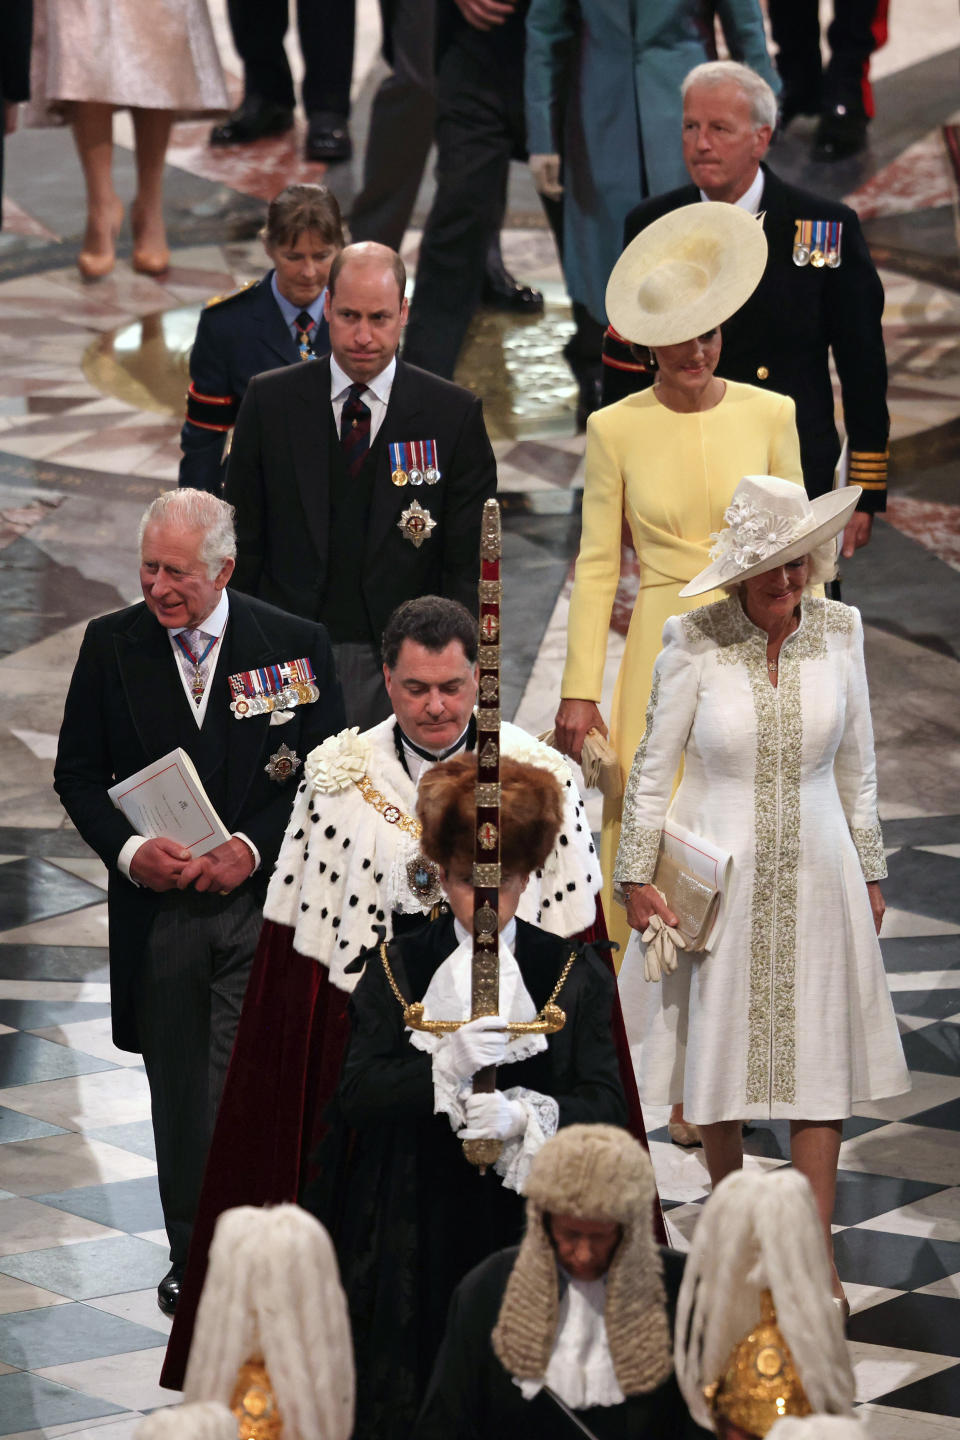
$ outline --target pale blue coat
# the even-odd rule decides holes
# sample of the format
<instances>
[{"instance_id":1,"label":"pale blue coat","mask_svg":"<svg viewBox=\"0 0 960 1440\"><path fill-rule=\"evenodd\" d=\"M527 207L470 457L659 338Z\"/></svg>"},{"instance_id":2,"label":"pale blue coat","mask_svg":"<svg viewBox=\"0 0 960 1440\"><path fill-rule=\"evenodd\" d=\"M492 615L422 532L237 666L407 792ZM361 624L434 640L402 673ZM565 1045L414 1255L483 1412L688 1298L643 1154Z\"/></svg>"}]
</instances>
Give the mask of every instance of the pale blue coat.
<instances>
[{"instance_id":1,"label":"pale blue coat","mask_svg":"<svg viewBox=\"0 0 960 1440\"><path fill-rule=\"evenodd\" d=\"M604 295L608 276L621 251L624 219L631 208L646 196L665 192L690 182L682 157L680 84L692 67L714 56L712 13L715 9L731 54L758 72L779 93L780 85L767 51L759 0L584 0L531 0L527 21L525 93L529 153L563 155L564 210L563 265L569 296L584 304L594 319L605 323Z\"/></svg>"}]
</instances>

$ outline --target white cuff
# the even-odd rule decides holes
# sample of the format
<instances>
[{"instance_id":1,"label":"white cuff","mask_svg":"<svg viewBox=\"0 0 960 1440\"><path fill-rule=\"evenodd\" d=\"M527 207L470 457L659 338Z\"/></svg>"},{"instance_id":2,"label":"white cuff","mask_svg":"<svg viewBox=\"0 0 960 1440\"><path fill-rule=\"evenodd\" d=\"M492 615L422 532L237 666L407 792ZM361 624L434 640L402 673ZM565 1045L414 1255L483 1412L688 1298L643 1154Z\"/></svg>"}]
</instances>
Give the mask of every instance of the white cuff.
<instances>
[{"instance_id":1,"label":"white cuff","mask_svg":"<svg viewBox=\"0 0 960 1440\"><path fill-rule=\"evenodd\" d=\"M523 1134L503 1142L501 1154L493 1167L501 1177L504 1187L521 1194L534 1157L545 1142L557 1132L559 1117L559 1106L555 1098L521 1087L513 1087L502 1092L507 1099L519 1103L527 1114L527 1124Z\"/></svg>"},{"instance_id":2,"label":"white cuff","mask_svg":"<svg viewBox=\"0 0 960 1440\"><path fill-rule=\"evenodd\" d=\"M243 842L250 851L254 861L254 865L252 873L256 873L259 869L261 865L261 858L257 848L249 837L244 832L233 832L231 838L236 838Z\"/></svg>"},{"instance_id":3,"label":"white cuff","mask_svg":"<svg viewBox=\"0 0 960 1440\"><path fill-rule=\"evenodd\" d=\"M147 841L147 837L135 833L124 844L119 853L116 862L117 868L124 877L139 888L139 883L130 875L130 865L137 852Z\"/></svg>"},{"instance_id":4,"label":"white cuff","mask_svg":"<svg viewBox=\"0 0 960 1440\"><path fill-rule=\"evenodd\" d=\"M437 1037L438 1043L432 1053L432 1073L434 1092L434 1114L447 1114L452 1129L456 1132L466 1124L465 1098L472 1092L472 1077L465 1079L454 1070L449 1060L451 1034Z\"/></svg>"}]
</instances>

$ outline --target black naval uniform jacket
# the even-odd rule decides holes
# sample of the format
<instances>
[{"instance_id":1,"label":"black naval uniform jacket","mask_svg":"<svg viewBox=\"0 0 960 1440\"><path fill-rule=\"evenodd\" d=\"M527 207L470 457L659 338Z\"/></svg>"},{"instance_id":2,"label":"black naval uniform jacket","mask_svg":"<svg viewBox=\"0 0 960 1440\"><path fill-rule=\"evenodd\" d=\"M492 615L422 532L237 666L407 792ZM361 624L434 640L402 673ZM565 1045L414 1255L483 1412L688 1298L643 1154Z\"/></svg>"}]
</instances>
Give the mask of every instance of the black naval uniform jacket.
<instances>
[{"instance_id":1,"label":"black naval uniform jacket","mask_svg":"<svg viewBox=\"0 0 960 1440\"><path fill-rule=\"evenodd\" d=\"M210 301L201 313L190 359L191 381L187 396L186 418L180 436L182 455L178 483L221 495L225 470L223 454L226 439L233 425L251 377L278 366L300 364L300 353L271 289L272 269L262 279L227 296ZM317 357L329 353L329 330L322 315L312 341Z\"/></svg>"},{"instance_id":2,"label":"black naval uniform jacket","mask_svg":"<svg viewBox=\"0 0 960 1440\"><path fill-rule=\"evenodd\" d=\"M54 773L54 785L75 827L107 867L111 997L114 1041L120 1048L139 1051L132 983L144 939L157 913L183 899L177 890L158 893L127 880L117 868L117 857L134 830L106 793L109 787L180 746L191 756L210 799L229 831L246 833L260 851L260 867L243 885L264 896L302 770L281 783L270 779L264 767L283 742L301 760L327 736L338 732L344 724L343 703L330 645L322 627L298 619L247 597L233 594L202 727L198 727L178 673L168 633L142 603L91 621L85 632L67 696ZM236 720L230 709L230 674L309 656L321 695L314 703L296 707L289 723L271 726L268 714ZM228 904L230 898L209 897L211 905Z\"/></svg>"},{"instance_id":3,"label":"black naval uniform jacket","mask_svg":"<svg viewBox=\"0 0 960 1440\"><path fill-rule=\"evenodd\" d=\"M230 585L304 617L324 620L334 641L378 641L392 610L404 600L430 593L456 598L476 613L481 516L484 502L496 492L496 466L478 398L468 391L398 360L387 411L356 481L348 481L330 400L330 358L253 378L239 412L227 473L225 498L235 506L239 557ZM432 485L395 485L389 443L434 440L441 479ZM420 506L435 524L418 546L400 527L412 506Z\"/></svg>"},{"instance_id":4,"label":"black naval uniform jacket","mask_svg":"<svg viewBox=\"0 0 960 1440\"><path fill-rule=\"evenodd\" d=\"M518 1246L497 1251L471 1271L454 1291L444 1338L411 1440L490 1440L572 1440L583 1433L542 1390L529 1402L494 1352L491 1339L518 1252ZM673 1373L649 1394L635 1395L612 1407L594 1406L574 1413L599 1440L689 1440L710 1435L692 1421ZM673 1334L677 1298L683 1273L685 1256L660 1246L670 1330Z\"/></svg>"},{"instance_id":5,"label":"black naval uniform jacket","mask_svg":"<svg viewBox=\"0 0 960 1440\"><path fill-rule=\"evenodd\" d=\"M794 399L805 486L811 498L830 490L840 450L828 362L831 350L841 384L844 422L849 442L849 481L864 488L857 509L873 514L886 506L886 459L889 419L886 402L887 371L881 323L885 295L854 210L786 183L764 165L764 188L760 204L769 251L767 265L757 288L740 310L722 325L722 347L717 372L720 376L785 394ZM628 345L608 329L604 350L604 399L606 404L647 387L655 377L650 367L637 362ZM836 268L795 265L792 257L797 219L842 221L841 264ZM631 210L625 222L624 245L660 216L701 199L698 187L690 185L650 199Z\"/></svg>"}]
</instances>

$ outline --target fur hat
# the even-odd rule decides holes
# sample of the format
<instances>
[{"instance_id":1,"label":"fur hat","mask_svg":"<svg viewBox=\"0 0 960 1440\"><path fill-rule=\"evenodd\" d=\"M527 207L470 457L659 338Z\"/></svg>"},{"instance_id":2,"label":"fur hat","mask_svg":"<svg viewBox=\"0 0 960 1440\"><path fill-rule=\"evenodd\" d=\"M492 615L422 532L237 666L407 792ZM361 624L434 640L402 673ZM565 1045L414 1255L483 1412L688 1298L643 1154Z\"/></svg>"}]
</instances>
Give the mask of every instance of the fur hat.
<instances>
[{"instance_id":1,"label":"fur hat","mask_svg":"<svg viewBox=\"0 0 960 1440\"><path fill-rule=\"evenodd\" d=\"M672 1344L666 1310L661 1258L653 1235L652 1216L655 1182L650 1157L629 1133L614 1126L577 1124L562 1128L535 1156L526 1184L527 1229L508 1282L492 1341L495 1352L508 1372L518 1379L542 1379L549 1363L558 1324L559 1293L556 1255L544 1219L550 1213L618 1223L624 1231L608 1271L605 1313L607 1337L617 1380L625 1396L647 1393L658 1387L672 1372Z\"/></svg>"},{"instance_id":2,"label":"fur hat","mask_svg":"<svg viewBox=\"0 0 960 1440\"><path fill-rule=\"evenodd\" d=\"M563 800L560 784L552 773L540 766L501 755L500 861L503 874L528 874L543 866L555 843L562 822ZM420 779L417 798L417 815L423 827L420 846L427 857L448 870L458 868L468 871L473 864L475 847L477 762L474 754L456 756L429 769Z\"/></svg>"}]
</instances>

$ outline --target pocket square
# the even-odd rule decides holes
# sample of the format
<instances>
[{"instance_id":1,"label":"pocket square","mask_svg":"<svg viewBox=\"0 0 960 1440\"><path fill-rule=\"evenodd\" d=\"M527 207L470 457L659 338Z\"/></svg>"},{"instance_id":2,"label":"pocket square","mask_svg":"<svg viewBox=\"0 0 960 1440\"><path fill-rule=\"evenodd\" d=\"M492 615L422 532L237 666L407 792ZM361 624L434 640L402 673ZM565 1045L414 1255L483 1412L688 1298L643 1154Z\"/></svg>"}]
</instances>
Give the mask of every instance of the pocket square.
<instances>
[{"instance_id":1,"label":"pocket square","mask_svg":"<svg viewBox=\"0 0 960 1440\"><path fill-rule=\"evenodd\" d=\"M286 723L294 718L294 710L276 710L270 713L269 726L278 726Z\"/></svg>"}]
</instances>

